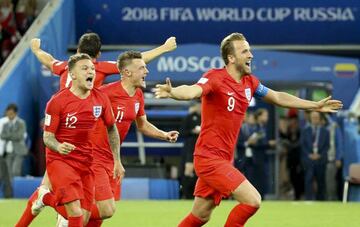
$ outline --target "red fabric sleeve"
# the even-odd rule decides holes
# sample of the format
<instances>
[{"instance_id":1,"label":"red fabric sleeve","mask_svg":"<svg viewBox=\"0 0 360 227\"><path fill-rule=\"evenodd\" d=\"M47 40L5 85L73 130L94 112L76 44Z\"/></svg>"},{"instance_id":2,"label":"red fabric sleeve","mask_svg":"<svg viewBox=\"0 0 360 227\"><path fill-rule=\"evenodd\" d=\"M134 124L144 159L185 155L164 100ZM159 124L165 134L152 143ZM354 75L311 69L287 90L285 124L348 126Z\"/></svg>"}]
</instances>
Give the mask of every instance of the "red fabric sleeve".
<instances>
[{"instance_id":1,"label":"red fabric sleeve","mask_svg":"<svg viewBox=\"0 0 360 227\"><path fill-rule=\"evenodd\" d=\"M44 131L50 132L55 134L59 126L60 120L60 104L55 101L52 98L47 104L45 114Z\"/></svg>"},{"instance_id":2,"label":"red fabric sleeve","mask_svg":"<svg viewBox=\"0 0 360 227\"><path fill-rule=\"evenodd\" d=\"M56 75L61 76L64 71L68 69L68 66L67 61L54 61L52 67L52 73Z\"/></svg>"},{"instance_id":3,"label":"red fabric sleeve","mask_svg":"<svg viewBox=\"0 0 360 227\"><path fill-rule=\"evenodd\" d=\"M258 85L259 87L260 82L257 77L256 77L252 75L249 77L251 78L252 88L252 95L253 97L255 90L256 92Z\"/></svg>"},{"instance_id":4,"label":"red fabric sleeve","mask_svg":"<svg viewBox=\"0 0 360 227\"><path fill-rule=\"evenodd\" d=\"M97 69L98 70L104 73L106 77L107 76L113 74L119 74L119 71L117 67L117 63L114 61L101 61L103 62L99 62Z\"/></svg>"},{"instance_id":5,"label":"red fabric sleeve","mask_svg":"<svg viewBox=\"0 0 360 227\"><path fill-rule=\"evenodd\" d=\"M144 96L142 91L139 93L141 94L140 99L140 103L139 110L137 114L137 118L138 117L145 115L145 107L144 107L145 105L144 100Z\"/></svg>"},{"instance_id":6,"label":"red fabric sleeve","mask_svg":"<svg viewBox=\"0 0 360 227\"><path fill-rule=\"evenodd\" d=\"M217 81L218 79L211 72L207 72L197 81L199 82L195 83L201 87L203 91L202 90L202 95L206 95L213 91L214 91L217 86Z\"/></svg>"},{"instance_id":7,"label":"red fabric sleeve","mask_svg":"<svg viewBox=\"0 0 360 227\"><path fill-rule=\"evenodd\" d=\"M103 95L103 107L104 111L102 116L104 123L106 126L110 126L114 124L115 122L115 120L111 105L109 98L105 95Z\"/></svg>"}]
</instances>

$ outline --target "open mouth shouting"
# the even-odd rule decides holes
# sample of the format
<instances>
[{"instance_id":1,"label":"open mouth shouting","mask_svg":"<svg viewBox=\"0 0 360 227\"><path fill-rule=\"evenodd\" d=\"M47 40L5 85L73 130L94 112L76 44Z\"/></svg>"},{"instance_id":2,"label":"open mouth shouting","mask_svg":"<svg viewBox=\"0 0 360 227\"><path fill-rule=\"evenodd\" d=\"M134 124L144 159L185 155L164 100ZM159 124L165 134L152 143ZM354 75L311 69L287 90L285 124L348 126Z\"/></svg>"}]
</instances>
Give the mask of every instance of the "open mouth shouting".
<instances>
[{"instance_id":1,"label":"open mouth shouting","mask_svg":"<svg viewBox=\"0 0 360 227\"><path fill-rule=\"evenodd\" d=\"M92 74L90 77L89 75L86 79L87 86L92 87L93 85L94 77Z\"/></svg>"}]
</instances>

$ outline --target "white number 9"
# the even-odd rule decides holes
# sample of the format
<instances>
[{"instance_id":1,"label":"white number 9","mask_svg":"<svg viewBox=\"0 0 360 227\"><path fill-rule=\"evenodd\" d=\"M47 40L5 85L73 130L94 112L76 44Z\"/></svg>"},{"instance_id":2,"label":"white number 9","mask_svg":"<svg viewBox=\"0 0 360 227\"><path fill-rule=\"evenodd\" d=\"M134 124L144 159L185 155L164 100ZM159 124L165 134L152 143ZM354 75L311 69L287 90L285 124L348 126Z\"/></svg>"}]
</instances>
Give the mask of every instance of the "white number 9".
<instances>
[{"instance_id":1,"label":"white number 9","mask_svg":"<svg viewBox=\"0 0 360 227\"><path fill-rule=\"evenodd\" d=\"M228 102L227 110L229 111L233 111L235 106L235 98L233 97L229 97Z\"/></svg>"}]
</instances>

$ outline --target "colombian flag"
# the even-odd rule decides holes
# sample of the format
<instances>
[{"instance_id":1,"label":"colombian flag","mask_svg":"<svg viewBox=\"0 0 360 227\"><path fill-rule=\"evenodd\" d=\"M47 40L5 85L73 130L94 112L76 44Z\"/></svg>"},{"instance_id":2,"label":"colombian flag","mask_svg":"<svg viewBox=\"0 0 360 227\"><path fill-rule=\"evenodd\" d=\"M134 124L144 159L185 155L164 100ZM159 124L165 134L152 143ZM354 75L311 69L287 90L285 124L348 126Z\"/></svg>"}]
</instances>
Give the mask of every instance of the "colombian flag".
<instances>
[{"instance_id":1,"label":"colombian flag","mask_svg":"<svg viewBox=\"0 0 360 227\"><path fill-rule=\"evenodd\" d=\"M357 65L352 63L336 63L334 67L334 72L337 77L347 78L351 78L355 76L358 70Z\"/></svg>"}]
</instances>

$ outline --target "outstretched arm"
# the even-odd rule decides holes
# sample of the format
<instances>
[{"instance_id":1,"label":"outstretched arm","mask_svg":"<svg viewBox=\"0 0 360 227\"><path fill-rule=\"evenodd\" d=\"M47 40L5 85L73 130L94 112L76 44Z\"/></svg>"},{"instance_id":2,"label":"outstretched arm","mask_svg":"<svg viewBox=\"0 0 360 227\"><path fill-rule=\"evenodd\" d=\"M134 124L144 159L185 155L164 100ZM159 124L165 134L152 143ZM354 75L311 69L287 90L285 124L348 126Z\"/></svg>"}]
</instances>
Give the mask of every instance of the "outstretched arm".
<instances>
[{"instance_id":1,"label":"outstretched arm","mask_svg":"<svg viewBox=\"0 0 360 227\"><path fill-rule=\"evenodd\" d=\"M148 51L144 52L142 52L142 57L146 64L147 63L151 61L161 55L167 52L169 52L175 50L177 46L175 37L171 37L167 39L164 44L158 47Z\"/></svg>"},{"instance_id":2,"label":"outstretched arm","mask_svg":"<svg viewBox=\"0 0 360 227\"><path fill-rule=\"evenodd\" d=\"M52 65L55 60L56 62L56 60L53 56L48 53L44 51L40 48L41 44L41 40L37 38L35 38L31 40L30 45L32 51L39 61L50 70L53 71L52 69Z\"/></svg>"},{"instance_id":3,"label":"outstretched arm","mask_svg":"<svg viewBox=\"0 0 360 227\"><path fill-rule=\"evenodd\" d=\"M155 90L155 97L158 98L171 98L177 100L188 100L195 99L201 97L202 93L202 89L199 85L193 84L195 85L183 85L173 88L171 84L171 82L169 78L167 78L165 84L157 84Z\"/></svg>"},{"instance_id":4,"label":"outstretched arm","mask_svg":"<svg viewBox=\"0 0 360 227\"><path fill-rule=\"evenodd\" d=\"M137 127L140 132L147 136L158 139L167 141L172 143L176 142L178 137L179 133L178 131L172 131L166 132L159 129L147 120L147 119L146 115L142 115L144 116L137 117L136 122Z\"/></svg>"},{"instance_id":5,"label":"outstretched arm","mask_svg":"<svg viewBox=\"0 0 360 227\"><path fill-rule=\"evenodd\" d=\"M279 92L269 89L267 93L263 98L266 102L274 104L282 107L291 108L304 109L322 112L336 112L340 109L341 109L343 105L341 101L337 100L331 100L331 96L328 97L322 100L315 102L316 101L305 100L289 94L284 92Z\"/></svg>"}]
</instances>

